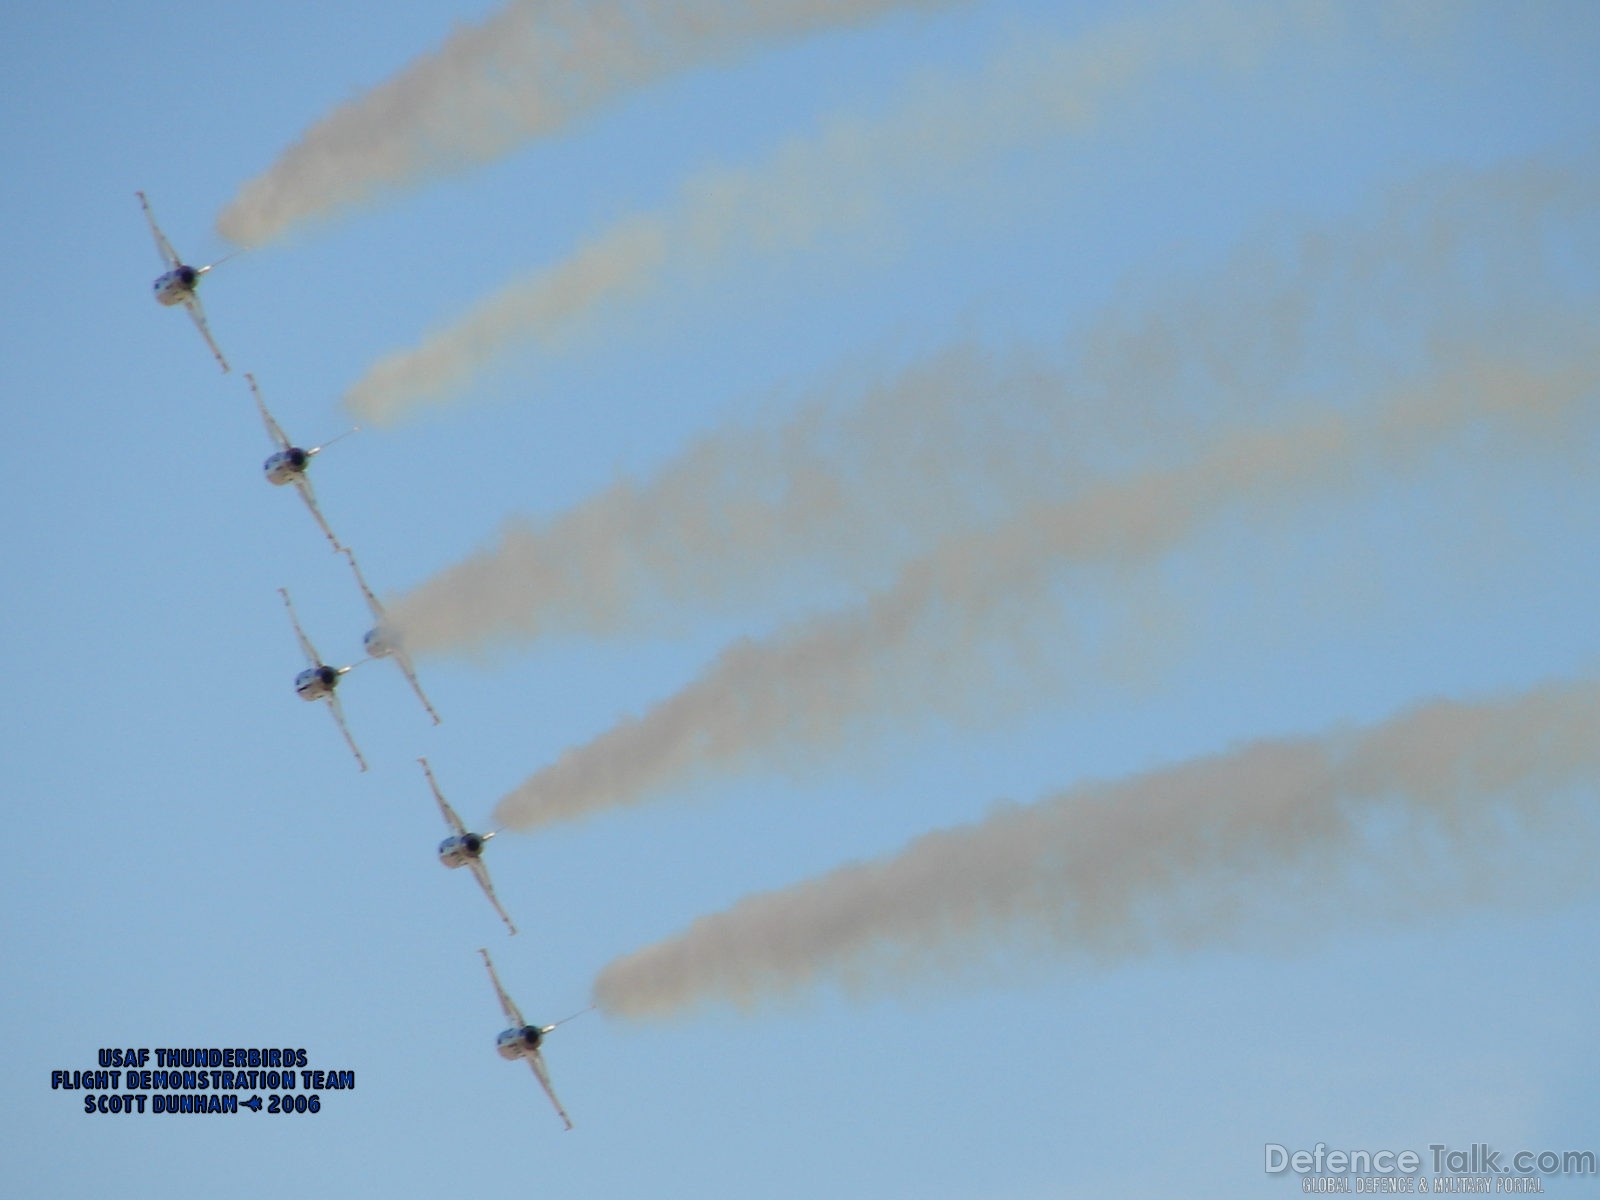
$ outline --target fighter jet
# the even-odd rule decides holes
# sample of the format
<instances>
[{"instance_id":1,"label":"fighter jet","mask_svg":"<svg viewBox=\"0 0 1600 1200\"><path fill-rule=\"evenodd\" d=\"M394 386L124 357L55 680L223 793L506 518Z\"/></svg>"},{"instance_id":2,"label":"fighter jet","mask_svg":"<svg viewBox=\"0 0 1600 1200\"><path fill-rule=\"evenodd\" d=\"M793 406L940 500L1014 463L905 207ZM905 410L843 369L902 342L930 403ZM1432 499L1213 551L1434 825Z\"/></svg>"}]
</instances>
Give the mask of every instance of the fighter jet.
<instances>
[{"instance_id":1,"label":"fighter jet","mask_svg":"<svg viewBox=\"0 0 1600 1200\"><path fill-rule=\"evenodd\" d=\"M496 1050L506 1060L525 1059L548 1096L567 1130L571 1130L573 1125L555 1093L539 1049L544 1037L565 1021L538 1028L526 1023L520 1012L501 986L486 949L479 948L507 1019L512 1022L512 1026L499 1034L496 1040Z\"/></svg>"},{"instance_id":2,"label":"fighter jet","mask_svg":"<svg viewBox=\"0 0 1600 1200\"><path fill-rule=\"evenodd\" d=\"M411 660L397 636L385 626L386 615L385 610L364 578L352 550L343 548L359 586L377 623L363 637L364 648L370 658L392 658L404 674L421 703L436 725L441 719L421 688Z\"/></svg>"},{"instance_id":3,"label":"fighter jet","mask_svg":"<svg viewBox=\"0 0 1600 1200\"><path fill-rule=\"evenodd\" d=\"M317 523L336 551L344 549L320 512L307 472L311 458L330 445L357 430L349 430L321 446L305 449L293 445L267 409L253 374L246 373L245 377L253 393L258 409L271 439L278 448L262 465L267 482L278 486L294 484Z\"/></svg>"},{"instance_id":4,"label":"fighter jet","mask_svg":"<svg viewBox=\"0 0 1600 1200\"><path fill-rule=\"evenodd\" d=\"M418 758L444 818L454 834L441 842L438 849L439 860L448 868L469 867L484 892L512 935L517 933L516 927L498 900L481 857L485 844L496 834L492 832L479 834L468 831L453 809L442 795L426 758Z\"/></svg>"},{"instance_id":5,"label":"fighter jet","mask_svg":"<svg viewBox=\"0 0 1600 1200\"><path fill-rule=\"evenodd\" d=\"M279 593L288 609L301 648L310 666L295 677L294 690L304 700L309 701L325 699L340 730L363 772L369 767L348 730L335 689L341 677L359 663L334 669L323 662L301 627L287 591L280 587Z\"/></svg>"},{"instance_id":6,"label":"fighter jet","mask_svg":"<svg viewBox=\"0 0 1600 1200\"><path fill-rule=\"evenodd\" d=\"M168 268L153 283L154 298L164 306L184 305L224 373L230 370L229 365L210 333L197 291L201 277L221 262L196 268L183 262L157 224L144 193L136 192L148 222L160 256Z\"/></svg>"}]
</instances>

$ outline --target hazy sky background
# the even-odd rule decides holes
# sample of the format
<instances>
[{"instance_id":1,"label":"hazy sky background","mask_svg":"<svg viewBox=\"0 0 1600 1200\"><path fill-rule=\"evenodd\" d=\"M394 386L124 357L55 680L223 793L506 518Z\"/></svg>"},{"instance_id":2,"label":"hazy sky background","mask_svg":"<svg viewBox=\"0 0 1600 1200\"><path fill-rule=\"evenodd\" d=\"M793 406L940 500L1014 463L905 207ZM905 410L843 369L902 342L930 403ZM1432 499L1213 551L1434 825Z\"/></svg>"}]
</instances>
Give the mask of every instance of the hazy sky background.
<instances>
[{"instance_id":1,"label":"hazy sky background","mask_svg":"<svg viewBox=\"0 0 1600 1200\"><path fill-rule=\"evenodd\" d=\"M814 32L654 47L638 79L497 158L292 228L207 275L200 295L235 374L222 375L187 320L148 298L159 265L133 193L142 188L181 254L207 263L233 249L214 222L307 128L497 9L423 2L395 6L32 6L0 16L10 262L1 380L13 410L4 573L14 851L5 886L8 1179L16 1195L324 1192L972 1198L1289 1196L1299 1183L1262 1173L1263 1147L1596 1149L1594 777L1546 742L1492 742L1534 778L1504 807L1481 762L1437 821L1406 800L1356 814L1356 837L1263 839L1258 857L1216 830L1284 794L1238 787L1169 821L1116 799L1257 739L1349 739L1439 697L1499 705L1561 680L1588 695L1600 657L1596 437L1600 276L1600 19L1589 4L1072 5L1003 0L896 6ZM1042 922L998 921L927 951L888 941L859 970L648 1021L589 1013L550 1036L545 1060L577 1129L565 1134L527 1069L493 1053L502 1018L475 951L482 944L530 1021L582 1010L606 966L741 902L1059 794L1111 797L1093 866L1128 891L1128 937L1098 941L1051 904L1085 885L1069 836ZM303 1046L315 1066L357 1073L315 1116L87 1116L49 1071L94 1067L100 1047ZM371 620L349 573L293 494L261 480L270 450L242 372L299 445L383 416L313 464L323 513L412 633L436 728L391 664L361 665L339 691L371 772L360 774L326 713L292 695L301 660L276 590L286 586L325 657L350 663ZM440 345L488 300L519 300L445 386L379 411L361 399L396 356ZM469 879L433 858L445 831L416 760L423 753L468 825L518 820L486 853L514 939ZM1585 1195L1591 1181L1546 1180L1550 1195ZM587 65L607 43L566 31ZM1115 866L1159 863L1147 887Z\"/></svg>"}]
</instances>

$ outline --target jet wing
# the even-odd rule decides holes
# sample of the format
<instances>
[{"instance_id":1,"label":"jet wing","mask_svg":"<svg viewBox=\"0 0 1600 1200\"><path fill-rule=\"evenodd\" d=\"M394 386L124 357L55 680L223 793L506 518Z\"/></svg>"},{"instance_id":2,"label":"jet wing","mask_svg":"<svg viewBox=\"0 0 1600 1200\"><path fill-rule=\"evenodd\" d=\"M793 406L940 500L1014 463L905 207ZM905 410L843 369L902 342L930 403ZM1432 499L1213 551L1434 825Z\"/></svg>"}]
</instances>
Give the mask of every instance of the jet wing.
<instances>
[{"instance_id":1,"label":"jet wing","mask_svg":"<svg viewBox=\"0 0 1600 1200\"><path fill-rule=\"evenodd\" d=\"M348 729L342 710L342 706L336 694L329 692L326 697L331 712L345 740L359 764L362 771L368 770L368 765Z\"/></svg>"},{"instance_id":2,"label":"jet wing","mask_svg":"<svg viewBox=\"0 0 1600 1200\"><path fill-rule=\"evenodd\" d=\"M397 666L402 670L417 697L431 717L435 725L440 724L442 719L431 704L421 687L409 658L403 651L396 649L392 654Z\"/></svg>"},{"instance_id":3,"label":"jet wing","mask_svg":"<svg viewBox=\"0 0 1600 1200\"><path fill-rule=\"evenodd\" d=\"M571 1131L573 1125L557 1096L554 1090L540 1052L535 1048L527 1057L530 1066L563 1122L566 1130Z\"/></svg>"},{"instance_id":4,"label":"jet wing","mask_svg":"<svg viewBox=\"0 0 1600 1200\"><path fill-rule=\"evenodd\" d=\"M169 269L176 269L182 265L181 261L173 248L157 224L144 193L140 191L136 193L147 220L159 254Z\"/></svg>"},{"instance_id":5,"label":"jet wing","mask_svg":"<svg viewBox=\"0 0 1600 1200\"><path fill-rule=\"evenodd\" d=\"M270 437L281 452L291 449L291 443L284 432L271 415L266 406L253 374L246 372L245 377L251 389L259 411Z\"/></svg>"},{"instance_id":6,"label":"jet wing","mask_svg":"<svg viewBox=\"0 0 1600 1200\"><path fill-rule=\"evenodd\" d=\"M515 1027L521 1028L527 1024L522 1015L500 984L486 949L480 948L481 953L505 1014Z\"/></svg>"},{"instance_id":7,"label":"jet wing","mask_svg":"<svg viewBox=\"0 0 1600 1200\"><path fill-rule=\"evenodd\" d=\"M465 827L451 806L447 802L437 784L427 760L419 757L418 762L422 765L427 779L446 822L453 829L457 836L465 836L467 832Z\"/></svg>"},{"instance_id":8,"label":"jet wing","mask_svg":"<svg viewBox=\"0 0 1600 1200\"><path fill-rule=\"evenodd\" d=\"M353 550L345 547L344 552L351 566L359 587L363 594L368 605L376 620L381 623L385 615L385 611L365 579L354 556Z\"/></svg>"},{"instance_id":9,"label":"jet wing","mask_svg":"<svg viewBox=\"0 0 1600 1200\"><path fill-rule=\"evenodd\" d=\"M319 527L330 542L335 552L339 552L345 549L340 543L321 513L316 501L314 491L310 482L304 473L300 472L295 475L293 482Z\"/></svg>"},{"instance_id":10,"label":"jet wing","mask_svg":"<svg viewBox=\"0 0 1600 1200\"><path fill-rule=\"evenodd\" d=\"M289 611L296 635L303 653L309 664L313 668L319 668L324 664L300 626L292 603L286 589L280 588L279 593Z\"/></svg>"},{"instance_id":11,"label":"jet wing","mask_svg":"<svg viewBox=\"0 0 1600 1200\"><path fill-rule=\"evenodd\" d=\"M486 868L480 859L474 858L469 860L468 864L479 884L496 911L507 926L511 935L515 935L517 931L514 924L498 900L493 888Z\"/></svg>"},{"instance_id":12,"label":"jet wing","mask_svg":"<svg viewBox=\"0 0 1600 1200\"><path fill-rule=\"evenodd\" d=\"M211 335L205 317L203 308L197 294L191 291L184 299L184 304L196 326L225 374L231 370L230 366Z\"/></svg>"}]
</instances>

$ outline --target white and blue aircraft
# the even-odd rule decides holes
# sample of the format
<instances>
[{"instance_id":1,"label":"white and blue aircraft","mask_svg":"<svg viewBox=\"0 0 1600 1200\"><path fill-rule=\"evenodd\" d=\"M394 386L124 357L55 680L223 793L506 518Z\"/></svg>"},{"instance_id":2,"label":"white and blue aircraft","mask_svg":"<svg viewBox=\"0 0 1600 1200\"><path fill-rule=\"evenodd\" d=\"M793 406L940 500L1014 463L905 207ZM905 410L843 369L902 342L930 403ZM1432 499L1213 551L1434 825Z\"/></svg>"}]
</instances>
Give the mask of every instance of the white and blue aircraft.
<instances>
[{"instance_id":1,"label":"white and blue aircraft","mask_svg":"<svg viewBox=\"0 0 1600 1200\"><path fill-rule=\"evenodd\" d=\"M277 486L294 485L322 531L337 552L346 549L338 540L321 513L307 474L311 459L325 448L356 430L349 430L323 445L307 449L293 445L267 409L254 375L246 372L245 377L252 391L259 411L270 437L278 449L264 461L263 470L268 482Z\"/></svg>"},{"instance_id":2,"label":"white and blue aircraft","mask_svg":"<svg viewBox=\"0 0 1600 1200\"><path fill-rule=\"evenodd\" d=\"M438 850L439 860L448 868L469 867L478 883L512 935L517 933L516 927L498 900L481 857L486 843L495 836L494 832L480 834L469 831L443 796L426 758L418 758L447 825L453 830L452 835L440 843Z\"/></svg>"},{"instance_id":3,"label":"white and blue aircraft","mask_svg":"<svg viewBox=\"0 0 1600 1200\"><path fill-rule=\"evenodd\" d=\"M365 579L352 550L347 547L343 549L359 587L377 623L363 637L364 648L370 658L388 658L393 660L405 676L417 697L436 725L441 723L441 719L421 687L411 660L398 636L386 624L386 612Z\"/></svg>"},{"instance_id":4,"label":"white and blue aircraft","mask_svg":"<svg viewBox=\"0 0 1600 1200\"><path fill-rule=\"evenodd\" d=\"M287 591L280 587L279 593L288 609L301 649L309 664L308 668L297 675L294 682L295 692L305 701L326 700L340 731L364 772L369 767L348 730L335 689L342 676L360 663L335 669L324 663L301 627Z\"/></svg>"},{"instance_id":5,"label":"white and blue aircraft","mask_svg":"<svg viewBox=\"0 0 1600 1200\"><path fill-rule=\"evenodd\" d=\"M540 1051L541 1043L546 1035L565 1022L540 1027L529 1025L501 986L486 949L479 948L505 1014L513 1026L500 1033L496 1040L496 1051L509 1062L520 1058L525 1059L548 1096L567 1130L571 1130L573 1125L555 1093Z\"/></svg>"},{"instance_id":6,"label":"white and blue aircraft","mask_svg":"<svg viewBox=\"0 0 1600 1200\"><path fill-rule=\"evenodd\" d=\"M201 277L220 263L196 267L183 262L157 224L144 193L136 193L148 221L159 254L168 269L153 282L154 298L164 306L184 305L224 373L229 372L230 366L211 335L197 291Z\"/></svg>"}]
</instances>

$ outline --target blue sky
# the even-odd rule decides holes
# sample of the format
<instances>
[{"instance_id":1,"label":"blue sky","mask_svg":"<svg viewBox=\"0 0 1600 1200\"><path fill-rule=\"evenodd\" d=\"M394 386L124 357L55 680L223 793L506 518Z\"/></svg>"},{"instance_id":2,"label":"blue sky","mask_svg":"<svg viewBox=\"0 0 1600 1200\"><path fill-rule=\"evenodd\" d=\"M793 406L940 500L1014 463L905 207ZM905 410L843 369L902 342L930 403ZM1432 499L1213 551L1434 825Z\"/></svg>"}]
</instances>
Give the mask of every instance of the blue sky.
<instances>
[{"instance_id":1,"label":"blue sky","mask_svg":"<svg viewBox=\"0 0 1600 1200\"><path fill-rule=\"evenodd\" d=\"M545 141L229 261L203 283L211 327L236 369L223 377L186 321L147 298L158 265L133 194L143 188L176 248L193 261L225 254L215 214L305 126L489 10L420 0L400 6L37 7L0 17L0 51L14 96L1 118L13 278L0 380L13 402L4 588L12 682L5 741L18 848L6 877L9 1067L3 1095L16 1194L369 1189L400 1197L440 1192L994 1198L1288 1195L1298 1184L1262 1173L1262 1146L1595 1148L1595 894L1538 878L1545 859L1404 917L1315 918L1318 871L1281 878L1283 927L1115 963L1005 942L909 985L856 998L825 987L744 1013L715 1006L660 1024L584 1016L550 1038L546 1060L577 1130L565 1135L527 1072L492 1053L502 1018L474 950L488 945L510 994L539 1022L580 1010L606 963L737 900L1087 779L1114 779L1255 738L1378 720L1427 696L1484 696L1594 669L1599 652L1593 423L1449 439L1405 468L1364 460L1332 486L1208 522L1167 555L1067 571L935 673L950 702L863 713L842 745L783 745L732 772L583 822L497 839L486 860L521 934L511 940L469 880L433 860L442 827L414 758L424 754L469 825L534 770L680 689L728 642L863 600L899 563L799 576L737 603L660 607L619 637L573 635L418 662L444 723L434 728L391 666L363 665L340 691L372 771L359 775L326 714L291 694L300 659L275 589L287 586L324 655L349 662L369 621L359 593L296 499L259 478L269 447L239 372L251 370L291 438L315 444L350 426L338 399L372 363L634 214L667 212L703 171L748 168L842 120L875 127L922 95L969 104L988 63L1182 9L979 0L797 40L653 84ZM1467 239L1391 251L1397 205L1522 163L1559 164L1594 192L1600 23L1587 4L1339 6L1347 31L1269 39L1252 57L1176 56L1104 97L1086 124L998 128L953 169L898 162L876 179L878 207L772 252L675 250L651 286L581 322L551 351L515 346L453 404L340 442L313 469L325 516L390 597L488 545L509 514L549 520L622 480L647 481L709 432L777 427L816 395L848 409L871 384L956 343L1074 379L1088 469L1185 460L1188 428L1243 427L1384 395L1472 346L1558 364L1584 332L1600 280L1592 197L1524 229L1499 227L1493 200L1465 202ZM304 1046L316 1066L354 1069L358 1086L313 1117L89 1117L48 1079L112 1046ZM1309 299L1301 354L1270 340L1262 280ZM1153 366L1127 347L1136 330L1182 364L1174 382L1140 391Z\"/></svg>"}]
</instances>

